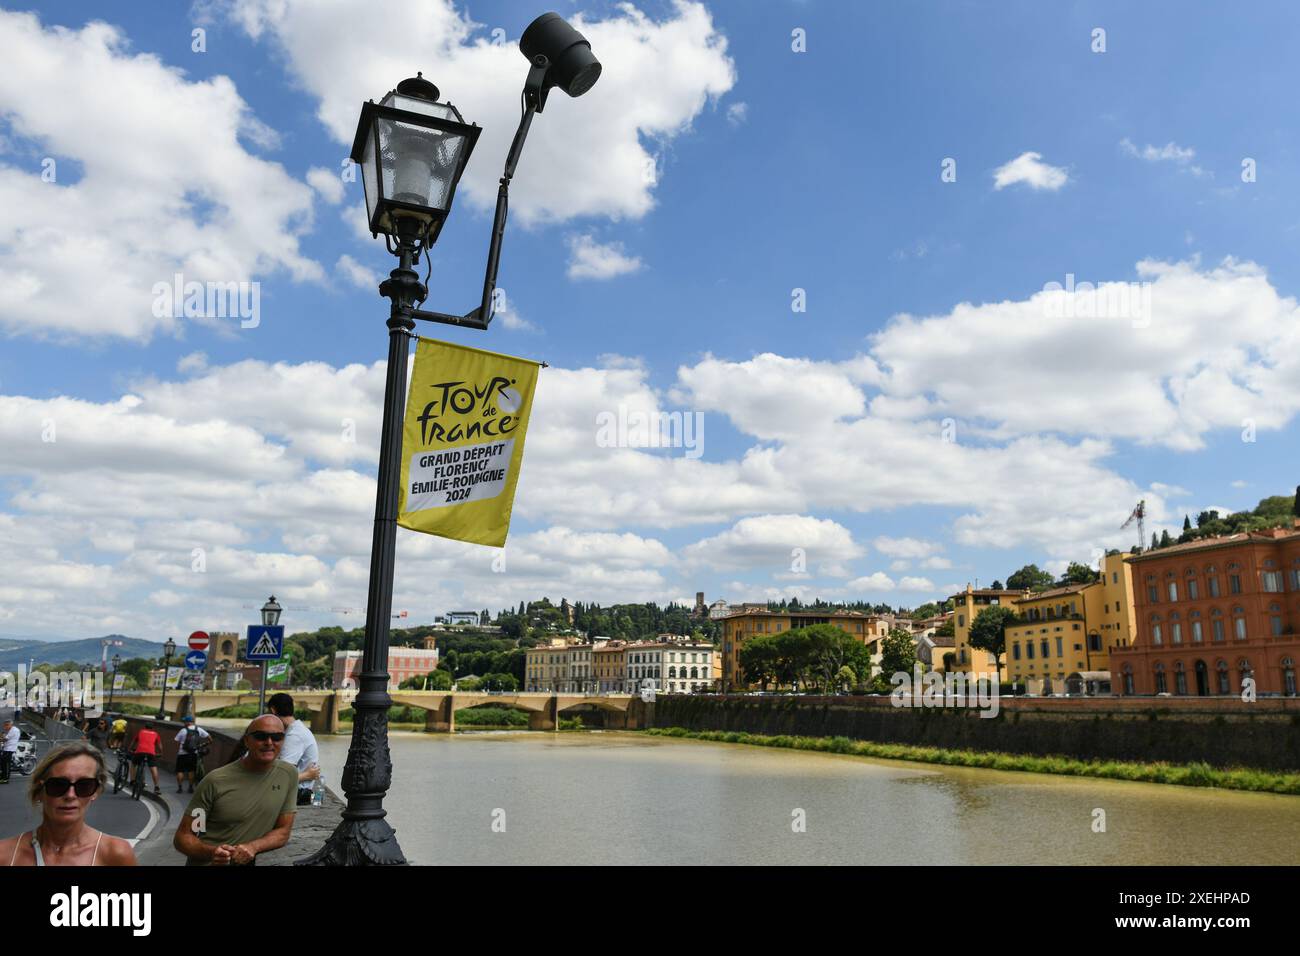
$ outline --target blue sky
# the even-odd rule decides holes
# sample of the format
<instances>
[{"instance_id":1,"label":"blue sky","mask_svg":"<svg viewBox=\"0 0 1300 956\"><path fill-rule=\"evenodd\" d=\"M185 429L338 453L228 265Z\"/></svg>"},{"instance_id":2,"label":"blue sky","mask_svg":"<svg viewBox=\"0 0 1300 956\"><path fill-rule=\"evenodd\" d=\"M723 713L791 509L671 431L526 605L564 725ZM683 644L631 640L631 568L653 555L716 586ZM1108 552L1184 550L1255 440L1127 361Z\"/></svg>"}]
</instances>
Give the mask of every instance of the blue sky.
<instances>
[{"instance_id":1,"label":"blue sky","mask_svg":"<svg viewBox=\"0 0 1300 956\"><path fill-rule=\"evenodd\" d=\"M1117 528L1140 496L1149 500L1156 530L1204 507L1240 508L1295 487L1300 329L1294 302L1300 219L1295 125L1285 121L1296 11L1283 3L1196 10L1177 4L729 3L570 4L606 68L595 91L575 101L556 94L535 125L516 182L500 278L512 307L486 334L430 327L427 334L550 362L539 391L504 573L493 572L488 550L402 532L395 604L420 621L459 606L497 608L543 594L588 600L755 599L783 594L916 605L975 579L987 583L1030 561L1055 568L1135 538ZM467 312L481 284L493 189L527 65L513 45L536 10L523 4L231 2L0 7L0 50L15 67L0 90L0 354L0 548L0 634L78 638L113 630L157 640L198 627L238 627L271 590L296 607L293 628L358 620L320 609L363 605L386 309L372 282L392 266L382 244L363 235L360 184L338 179L359 105L420 68L485 132L434 255L429 308ZM148 287L178 271L196 280L260 282L260 324L150 318ZM622 405L702 414L704 451L596 448L594 416ZM1045 285L1075 281L1149 283L1150 315L1050 319ZM574 274L578 248L590 251L596 275ZM356 443L337 440L343 419L356 421ZM41 182L43 158L56 159L57 181Z\"/></svg>"}]
</instances>

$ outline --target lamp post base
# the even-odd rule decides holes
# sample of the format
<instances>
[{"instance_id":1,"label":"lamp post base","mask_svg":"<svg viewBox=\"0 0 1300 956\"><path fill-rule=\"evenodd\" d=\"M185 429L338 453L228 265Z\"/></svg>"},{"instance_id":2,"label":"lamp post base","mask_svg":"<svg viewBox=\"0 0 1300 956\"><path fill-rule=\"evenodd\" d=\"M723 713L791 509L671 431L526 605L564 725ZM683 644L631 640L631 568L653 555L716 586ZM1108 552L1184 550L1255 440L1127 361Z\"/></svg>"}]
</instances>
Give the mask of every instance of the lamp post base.
<instances>
[{"instance_id":1,"label":"lamp post base","mask_svg":"<svg viewBox=\"0 0 1300 956\"><path fill-rule=\"evenodd\" d=\"M408 865L397 841L395 831L383 818L358 820L343 820L322 848L312 855L295 862L294 866L366 866L370 865L391 866Z\"/></svg>"}]
</instances>

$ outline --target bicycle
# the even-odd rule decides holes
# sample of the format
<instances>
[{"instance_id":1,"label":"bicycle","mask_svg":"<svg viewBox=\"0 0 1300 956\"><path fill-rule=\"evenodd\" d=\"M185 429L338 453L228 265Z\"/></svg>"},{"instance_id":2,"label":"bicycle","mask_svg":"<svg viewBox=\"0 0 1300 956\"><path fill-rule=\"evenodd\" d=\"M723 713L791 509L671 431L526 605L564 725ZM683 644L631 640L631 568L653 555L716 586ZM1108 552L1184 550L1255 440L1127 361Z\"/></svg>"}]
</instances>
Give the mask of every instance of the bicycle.
<instances>
[{"instance_id":1,"label":"bicycle","mask_svg":"<svg viewBox=\"0 0 1300 956\"><path fill-rule=\"evenodd\" d=\"M117 763L114 774L114 784L113 793L117 794L125 787L129 779L130 761L125 745L121 745L116 749Z\"/></svg>"},{"instance_id":2,"label":"bicycle","mask_svg":"<svg viewBox=\"0 0 1300 956\"><path fill-rule=\"evenodd\" d=\"M134 760L135 770L132 782L132 798L136 800L140 800L143 792L146 766L146 762L142 759Z\"/></svg>"}]
</instances>

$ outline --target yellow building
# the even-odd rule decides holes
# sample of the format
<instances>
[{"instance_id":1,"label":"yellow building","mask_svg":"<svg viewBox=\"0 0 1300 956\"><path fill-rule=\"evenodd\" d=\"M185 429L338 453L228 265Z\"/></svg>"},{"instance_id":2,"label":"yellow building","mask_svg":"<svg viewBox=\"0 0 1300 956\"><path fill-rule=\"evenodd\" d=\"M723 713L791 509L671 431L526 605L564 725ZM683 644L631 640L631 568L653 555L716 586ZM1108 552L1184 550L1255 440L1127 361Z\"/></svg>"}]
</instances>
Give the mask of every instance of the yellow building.
<instances>
[{"instance_id":1,"label":"yellow building","mask_svg":"<svg viewBox=\"0 0 1300 956\"><path fill-rule=\"evenodd\" d=\"M888 634L888 622L880 617L860 612L840 612L805 610L793 612L774 612L766 610L748 609L728 615L721 620L722 632L721 675L723 693L747 689L751 686L744 680L739 661L739 651L746 641L757 635L772 634L819 624L832 624L867 644Z\"/></svg>"},{"instance_id":2,"label":"yellow building","mask_svg":"<svg viewBox=\"0 0 1300 956\"><path fill-rule=\"evenodd\" d=\"M540 645L526 650L526 668L524 690L529 691L572 693L590 692L593 688L594 676L593 646L576 638L552 638L548 645Z\"/></svg>"},{"instance_id":3,"label":"yellow building","mask_svg":"<svg viewBox=\"0 0 1300 956\"><path fill-rule=\"evenodd\" d=\"M1000 667L991 653L971 647L969 643L970 626L979 612L990 606L1011 605L1028 592L1000 589L975 589L968 584L965 591L952 596L954 637L953 662L950 669L942 660L935 669L992 674Z\"/></svg>"},{"instance_id":4,"label":"yellow building","mask_svg":"<svg viewBox=\"0 0 1300 956\"><path fill-rule=\"evenodd\" d=\"M1006 629L1005 679L1024 685L1032 693L1065 693L1067 679L1073 674L1095 674L1099 681L1109 681L1109 654L1113 648L1130 646L1134 635L1135 616L1131 566L1125 563L1128 554L1115 554L1104 557L1098 582L1056 588L1026 596L1014 603L1022 621Z\"/></svg>"}]
</instances>

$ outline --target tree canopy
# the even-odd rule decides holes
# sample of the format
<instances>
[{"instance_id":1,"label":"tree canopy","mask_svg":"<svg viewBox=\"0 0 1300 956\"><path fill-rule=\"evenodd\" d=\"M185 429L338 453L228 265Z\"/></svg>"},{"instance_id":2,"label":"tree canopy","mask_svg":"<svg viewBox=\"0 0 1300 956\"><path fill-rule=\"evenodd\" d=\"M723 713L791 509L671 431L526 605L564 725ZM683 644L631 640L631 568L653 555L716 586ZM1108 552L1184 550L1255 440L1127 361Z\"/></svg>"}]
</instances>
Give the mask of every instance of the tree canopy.
<instances>
[{"instance_id":1,"label":"tree canopy","mask_svg":"<svg viewBox=\"0 0 1300 956\"><path fill-rule=\"evenodd\" d=\"M992 654L996 662L1005 650L1005 630L1008 625L1016 623L1019 615L1010 607L1003 605L992 605L984 608L977 614L970 627L968 639L971 646Z\"/></svg>"}]
</instances>

